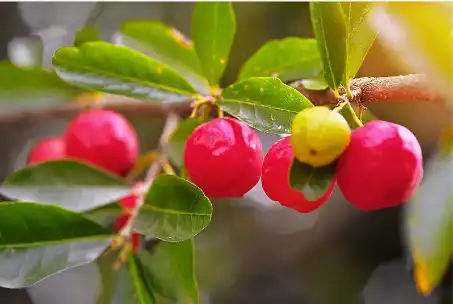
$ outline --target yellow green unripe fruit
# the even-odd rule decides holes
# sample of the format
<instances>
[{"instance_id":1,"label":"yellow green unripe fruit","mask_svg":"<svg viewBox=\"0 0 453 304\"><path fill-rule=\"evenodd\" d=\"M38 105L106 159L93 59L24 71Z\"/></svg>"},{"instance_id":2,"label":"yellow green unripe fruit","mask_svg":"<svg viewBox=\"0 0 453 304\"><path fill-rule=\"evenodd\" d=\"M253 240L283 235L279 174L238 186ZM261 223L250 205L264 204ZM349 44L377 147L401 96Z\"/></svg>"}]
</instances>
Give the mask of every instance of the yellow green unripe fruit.
<instances>
[{"instance_id":1,"label":"yellow green unripe fruit","mask_svg":"<svg viewBox=\"0 0 453 304\"><path fill-rule=\"evenodd\" d=\"M351 138L351 130L348 123L342 115L323 106L314 107L306 109L297 114L293 120L291 128L291 145L295 156L299 161L310 165L314 167L321 167L329 164L336 160L344 151L349 145Z\"/></svg>"}]
</instances>

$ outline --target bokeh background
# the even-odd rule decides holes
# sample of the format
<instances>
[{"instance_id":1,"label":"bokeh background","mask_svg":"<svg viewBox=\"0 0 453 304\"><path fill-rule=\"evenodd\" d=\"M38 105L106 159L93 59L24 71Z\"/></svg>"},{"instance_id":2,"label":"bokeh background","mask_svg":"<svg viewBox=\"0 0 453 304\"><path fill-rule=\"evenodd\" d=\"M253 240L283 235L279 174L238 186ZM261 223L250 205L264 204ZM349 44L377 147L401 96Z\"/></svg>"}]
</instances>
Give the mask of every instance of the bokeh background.
<instances>
[{"instance_id":1,"label":"bokeh background","mask_svg":"<svg viewBox=\"0 0 453 304\"><path fill-rule=\"evenodd\" d=\"M451 296L451 272L440 288L427 298L420 297L415 288L402 236L402 206L368 214L359 211L346 203L337 188L330 201L317 212L303 216L282 207L266 198L259 183L243 200L213 200L214 212L212 224L196 239L198 275L203 304L275 304L279 303L292 304L416 304L453 303ZM106 40L110 40L121 22L131 19L158 19L173 25L186 35L190 35L191 2L122 3L4 2L0 4L0 56L3 61L9 58L20 61L25 59L23 44L33 45L37 41L42 41L44 66L49 67L52 54L59 47L71 44L75 31L84 25L93 10L100 5L105 6L95 23ZM243 62L264 43L271 39L290 36L313 37L307 3L301 2L260 3L234 2L237 20L237 33L223 82L224 86L233 82ZM100 285L97 268L94 264L77 268L54 276L26 290L14 290L0 289L0 304L94 304ZM439 104L401 101L383 104L373 104L368 107L378 118L399 123L411 129L420 141L426 160L434 152L440 132L447 122L446 110ZM0 178L4 179L8 174L24 165L26 155L32 144L42 137L59 134L68 122L67 118L48 121L26 121L0 125ZM404 73L395 64L394 55L381 47L378 40L373 46L360 71L358 76L390 76ZM143 151L155 147L165 118L156 116L147 118L130 118L140 135ZM1 101L2 111L12 111L29 106L26 102L15 105ZM261 134L265 152L278 137ZM53 100L43 100L42 104L48 105Z\"/></svg>"}]
</instances>

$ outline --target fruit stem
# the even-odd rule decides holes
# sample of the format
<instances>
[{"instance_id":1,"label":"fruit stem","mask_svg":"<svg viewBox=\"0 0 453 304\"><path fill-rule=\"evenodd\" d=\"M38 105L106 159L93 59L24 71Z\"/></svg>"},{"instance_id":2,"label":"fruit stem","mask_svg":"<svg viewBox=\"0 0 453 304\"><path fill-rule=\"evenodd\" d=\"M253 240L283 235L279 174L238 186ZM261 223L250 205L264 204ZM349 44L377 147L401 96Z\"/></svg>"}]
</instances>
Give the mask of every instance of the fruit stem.
<instances>
[{"instance_id":1,"label":"fruit stem","mask_svg":"<svg viewBox=\"0 0 453 304\"><path fill-rule=\"evenodd\" d=\"M350 112L356 124L360 127L364 126L363 125L362 121L359 118L352 107L349 101L348 100L347 105L348 109Z\"/></svg>"},{"instance_id":2,"label":"fruit stem","mask_svg":"<svg viewBox=\"0 0 453 304\"><path fill-rule=\"evenodd\" d=\"M169 162L168 160L164 160L162 163L162 169L166 174L175 175L175 172L173 168Z\"/></svg>"},{"instance_id":3,"label":"fruit stem","mask_svg":"<svg viewBox=\"0 0 453 304\"><path fill-rule=\"evenodd\" d=\"M337 112L341 111L348 102L349 104L349 101L348 100L344 100L340 102L332 111Z\"/></svg>"}]
</instances>

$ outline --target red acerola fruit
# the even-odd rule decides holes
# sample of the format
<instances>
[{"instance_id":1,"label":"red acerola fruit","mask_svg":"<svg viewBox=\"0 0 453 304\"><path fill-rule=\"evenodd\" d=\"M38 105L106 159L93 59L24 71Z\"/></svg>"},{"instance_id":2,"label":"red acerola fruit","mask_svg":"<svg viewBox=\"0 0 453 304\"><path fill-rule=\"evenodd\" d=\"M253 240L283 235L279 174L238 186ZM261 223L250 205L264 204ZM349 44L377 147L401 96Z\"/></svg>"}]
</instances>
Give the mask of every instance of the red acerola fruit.
<instances>
[{"instance_id":1,"label":"red acerola fruit","mask_svg":"<svg viewBox=\"0 0 453 304\"><path fill-rule=\"evenodd\" d=\"M50 137L42 140L37 143L31 150L28 157L27 164L34 164L46 161L53 160L62 159L66 158L66 148L65 143L63 139L59 137Z\"/></svg>"},{"instance_id":2,"label":"red acerola fruit","mask_svg":"<svg viewBox=\"0 0 453 304\"><path fill-rule=\"evenodd\" d=\"M114 223L115 228L118 232L119 231L126 225L130 218L131 214L129 213L124 213L117 217Z\"/></svg>"},{"instance_id":3,"label":"red acerola fruit","mask_svg":"<svg viewBox=\"0 0 453 304\"><path fill-rule=\"evenodd\" d=\"M184 154L184 162L190 180L203 190L206 195L211 198L223 198L242 197L252 188L258 183L261 173L261 167L263 159L262 146L259 137L249 126L242 122L231 118L218 118L198 126L189 137L186 143Z\"/></svg>"},{"instance_id":4,"label":"red acerola fruit","mask_svg":"<svg viewBox=\"0 0 453 304\"><path fill-rule=\"evenodd\" d=\"M64 135L67 149L67 155L72 158L87 162L100 167L115 174L123 176L127 174L137 160L139 152L139 146L137 136L135 131L131 124L120 114L113 111L97 109L82 112L75 117L68 126Z\"/></svg>"},{"instance_id":5,"label":"red acerola fruit","mask_svg":"<svg viewBox=\"0 0 453 304\"><path fill-rule=\"evenodd\" d=\"M301 193L292 188L289 183L289 173L294 158L294 154L291 146L290 135L275 142L268 151L264 159L262 169L262 175L261 179L262 187L265 193L270 199L278 202L282 205L302 213L308 213L314 211L327 201L331 196L335 186L335 180L333 180L325 194L315 200L309 200Z\"/></svg>"},{"instance_id":6,"label":"red acerola fruit","mask_svg":"<svg viewBox=\"0 0 453 304\"><path fill-rule=\"evenodd\" d=\"M390 122L374 120L353 131L350 144L339 160L337 171L337 182L345 198L353 205L365 211L369 211L396 206L409 200L420 184L423 176L423 163L421 147L413 133L403 126Z\"/></svg>"}]
</instances>

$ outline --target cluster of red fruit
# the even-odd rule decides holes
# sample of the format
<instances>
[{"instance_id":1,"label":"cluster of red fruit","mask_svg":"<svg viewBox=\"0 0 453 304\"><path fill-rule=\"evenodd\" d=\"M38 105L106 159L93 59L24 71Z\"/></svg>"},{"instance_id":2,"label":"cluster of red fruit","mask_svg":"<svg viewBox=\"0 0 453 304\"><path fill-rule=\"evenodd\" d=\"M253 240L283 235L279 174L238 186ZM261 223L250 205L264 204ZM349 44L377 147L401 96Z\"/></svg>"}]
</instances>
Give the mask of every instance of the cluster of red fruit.
<instances>
[{"instance_id":1,"label":"cluster of red fruit","mask_svg":"<svg viewBox=\"0 0 453 304\"><path fill-rule=\"evenodd\" d=\"M406 128L398 124L377 120L370 122L352 132L347 139L347 144L339 157L335 176L329 188L323 196L314 201L307 200L302 193L292 188L289 183L289 173L294 157L293 147L290 136L281 139L273 144L263 159L262 147L258 136L247 124L231 118L217 118L196 128L188 139L184 153L184 161L190 180L200 187L209 198L222 198L241 197L257 184L261 176L263 190L269 198L289 208L305 213L315 210L330 198L336 183L345 197L351 204L365 211L370 211L398 205L408 200L420 184L423 174L421 148L415 136Z\"/></svg>"},{"instance_id":2,"label":"cluster of red fruit","mask_svg":"<svg viewBox=\"0 0 453 304\"><path fill-rule=\"evenodd\" d=\"M135 131L133 127L126 118L119 113L113 111L100 109L82 111L71 121L61 136L46 138L38 142L31 150L29 154L27 164L33 164L53 160L72 159L92 165L103 169L113 174L124 177L134 165L137 160L139 153L139 142ZM141 184L136 184L131 194L120 199L119 203L125 210L124 214L117 218L115 223L115 227L118 231L122 229L127 222L130 216L130 210L135 207L137 200L137 196L134 192ZM139 234L133 233L131 242L133 248L139 247Z\"/></svg>"}]
</instances>

